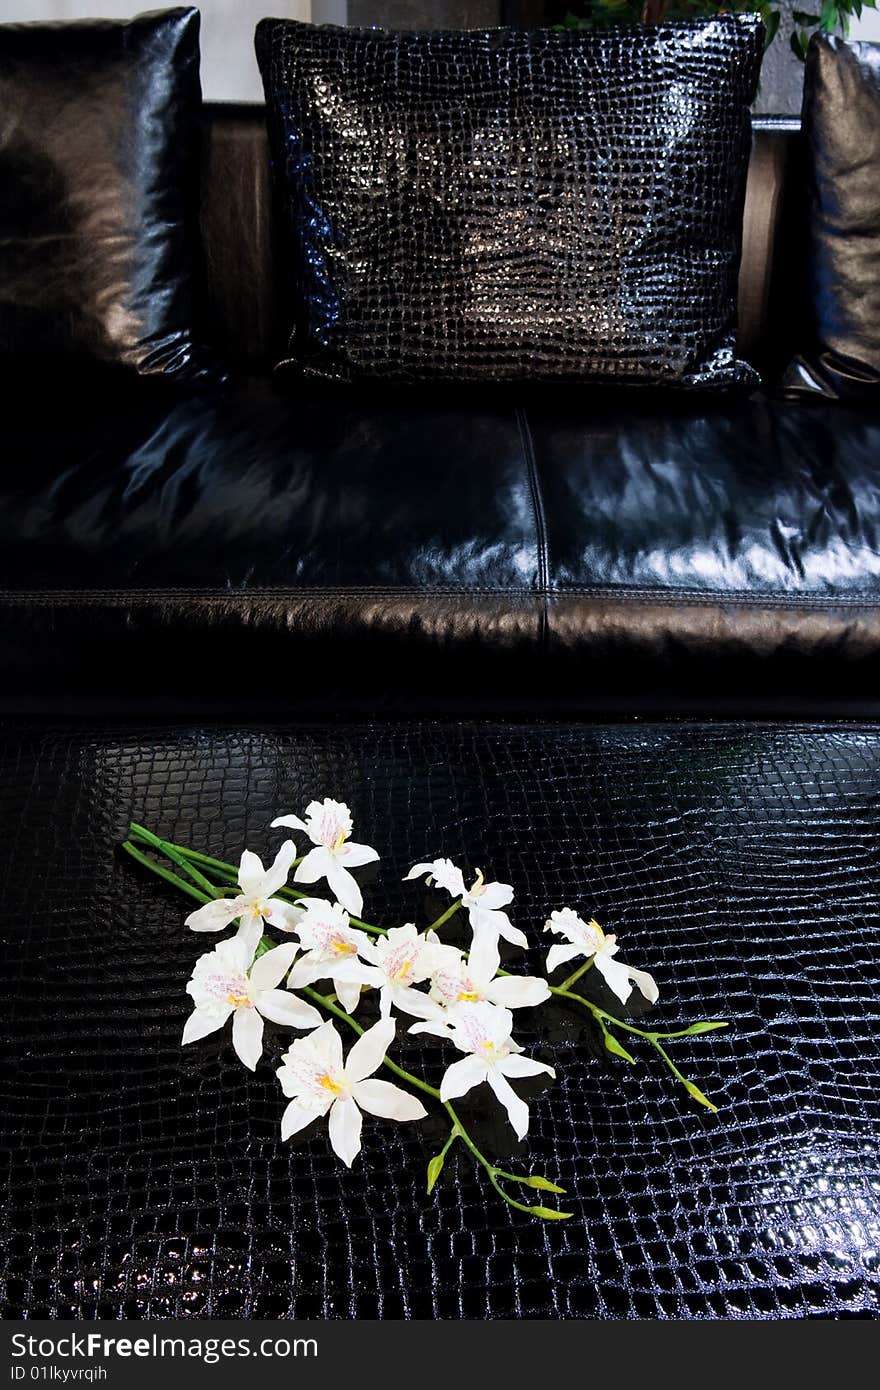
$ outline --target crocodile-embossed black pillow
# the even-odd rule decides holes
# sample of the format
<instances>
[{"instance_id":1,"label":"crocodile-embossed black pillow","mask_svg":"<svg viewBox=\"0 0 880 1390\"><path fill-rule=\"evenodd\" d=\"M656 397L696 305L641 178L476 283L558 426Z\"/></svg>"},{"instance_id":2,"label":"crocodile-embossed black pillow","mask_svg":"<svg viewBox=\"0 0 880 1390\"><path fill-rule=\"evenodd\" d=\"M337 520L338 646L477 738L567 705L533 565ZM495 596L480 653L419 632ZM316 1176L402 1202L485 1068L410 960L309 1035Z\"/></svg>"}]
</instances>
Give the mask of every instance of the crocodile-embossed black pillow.
<instances>
[{"instance_id":1,"label":"crocodile-embossed black pillow","mask_svg":"<svg viewBox=\"0 0 880 1390\"><path fill-rule=\"evenodd\" d=\"M25 23L0 26L0 356L6 359L122 364L142 374L196 374L191 318L191 252L197 228L197 123L200 106L198 10L179 8L140 16L130 21L91 20L68 23Z\"/></svg>"},{"instance_id":2,"label":"crocodile-embossed black pillow","mask_svg":"<svg viewBox=\"0 0 880 1390\"><path fill-rule=\"evenodd\" d=\"M299 308L288 358L311 374L338 379L498 381L562 380L704 387L754 386L758 379L734 350L735 301L753 100L762 56L763 27L757 15L724 15L704 21L588 32L556 31L382 32L264 20L257 26L256 45L267 98L273 158L289 214L290 252Z\"/></svg>"}]
</instances>

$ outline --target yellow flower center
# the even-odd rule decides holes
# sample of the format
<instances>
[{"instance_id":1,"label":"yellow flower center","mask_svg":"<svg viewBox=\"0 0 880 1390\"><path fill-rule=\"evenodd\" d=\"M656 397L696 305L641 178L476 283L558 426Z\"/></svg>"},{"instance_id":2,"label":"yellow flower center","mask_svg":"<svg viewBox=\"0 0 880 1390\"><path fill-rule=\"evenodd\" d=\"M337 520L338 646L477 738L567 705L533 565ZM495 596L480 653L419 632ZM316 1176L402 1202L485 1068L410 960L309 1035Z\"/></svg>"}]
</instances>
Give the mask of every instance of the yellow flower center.
<instances>
[{"instance_id":1,"label":"yellow flower center","mask_svg":"<svg viewBox=\"0 0 880 1390\"><path fill-rule=\"evenodd\" d=\"M233 1007L250 1006L251 1002L247 995L240 995L230 992L227 996L227 1000Z\"/></svg>"},{"instance_id":2,"label":"yellow flower center","mask_svg":"<svg viewBox=\"0 0 880 1390\"><path fill-rule=\"evenodd\" d=\"M333 852L338 852L343 847L345 842L348 837L348 832L342 829L339 833L337 838L331 847Z\"/></svg>"},{"instance_id":3,"label":"yellow flower center","mask_svg":"<svg viewBox=\"0 0 880 1390\"><path fill-rule=\"evenodd\" d=\"M479 1002L481 995L478 991L470 990L472 991L463 991L458 994L457 998L459 1002ZM487 1043L483 1046L490 1046L492 1045Z\"/></svg>"},{"instance_id":4,"label":"yellow flower center","mask_svg":"<svg viewBox=\"0 0 880 1390\"><path fill-rule=\"evenodd\" d=\"M332 941L332 947L335 952L340 955L349 955L356 954L358 948L353 944L341 939Z\"/></svg>"},{"instance_id":5,"label":"yellow flower center","mask_svg":"<svg viewBox=\"0 0 880 1390\"><path fill-rule=\"evenodd\" d=\"M318 1078L318 1084L332 1093L336 1094L340 1094L343 1088L328 1074L324 1074Z\"/></svg>"}]
</instances>

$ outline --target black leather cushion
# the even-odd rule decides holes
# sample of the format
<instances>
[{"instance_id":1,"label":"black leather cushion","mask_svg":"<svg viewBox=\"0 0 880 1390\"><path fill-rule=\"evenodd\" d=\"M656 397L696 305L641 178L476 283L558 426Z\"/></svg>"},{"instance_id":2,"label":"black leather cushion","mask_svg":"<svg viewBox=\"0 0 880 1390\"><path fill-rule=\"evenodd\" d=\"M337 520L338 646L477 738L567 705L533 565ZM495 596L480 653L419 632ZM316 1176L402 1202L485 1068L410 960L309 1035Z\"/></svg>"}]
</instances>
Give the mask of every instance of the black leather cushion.
<instances>
[{"instance_id":1,"label":"black leather cushion","mask_svg":"<svg viewBox=\"0 0 880 1390\"><path fill-rule=\"evenodd\" d=\"M803 122L810 164L811 289L814 344L790 365L783 382L790 391L844 399L865 398L880 401L880 44L814 36L808 55L805 80Z\"/></svg>"},{"instance_id":2,"label":"black leather cushion","mask_svg":"<svg viewBox=\"0 0 880 1390\"><path fill-rule=\"evenodd\" d=\"M875 412L750 398L735 401L599 392L426 389L421 393L316 386L296 400L260 382L241 382L226 396L199 396L140 381L110 394L99 381L64 397L54 418L36 423L26 402L7 408L5 452L10 465L0 483L0 662L6 674L2 700L115 695L124 703L150 695L247 703L260 699L287 710L418 704L442 708L585 708L675 695L680 708L744 692L756 701L796 694L834 702L875 700L880 674L880 419Z\"/></svg>"},{"instance_id":3,"label":"black leather cushion","mask_svg":"<svg viewBox=\"0 0 880 1390\"><path fill-rule=\"evenodd\" d=\"M880 1307L880 1046L876 963L880 949L880 736L876 727L683 726L590 728L478 725L147 727L34 725L0 730L0 863L4 1006L0 1013L0 1143L4 1157L0 1268L5 1318L512 1318L779 1318L876 1316ZM658 1027L714 1016L731 1021L728 1030L671 1043L675 1062L720 1104L717 1117L696 1108L637 1044L638 1067L600 1058L592 1032L573 1015L522 1010L519 1036L557 1066L559 1080L533 1102L531 1132L513 1166L548 1175L566 1188L567 1223L539 1223L503 1206L457 1145L431 1197L424 1192L427 1159L441 1148L445 1128L434 1119L400 1126L364 1118L364 1152L350 1172L332 1155L324 1129L286 1145L277 1136L282 1099L269 1059L250 1075L220 1034L183 1050L179 1041L188 1003L182 988L204 943L182 928L186 900L113 852L132 815L170 838L232 859L245 843L265 854L271 817L327 792L350 798L358 830L384 857L366 895L371 921L431 920L440 900L401 880L409 865L442 852L515 885L516 919L537 947L528 960L540 968L540 930L548 905L578 901L621 934L626 959L654 970L661 987ZM442 1050L406 1039L406 1064L437 1077ZM485 1136L487 1151L508 1154L512 1131L502 1123ZM269 1057L284 1049L283 1034L267 1024Z\"/></svg>"},{"instance_id":4,"label":"black leather cushion","mask_svg":"<svg viewBox=\"0 0 880 1390\"><path fill-rule=\"evenodd\" d=\"M196 371L191 322L191 257L197 217L197 121L200 104L198 10L174 9L125 21L0 25L0 355L59 358L121 363L144 374Z\"/></svg>"},{"instance_id":5,"label":"black leather cushion","mask_svg":"<svg viewBox=\"0 0 880 1390\"><path fill-rule=\"evenodd\" d=\"M302 311L290 345L291 361L320 376L428 380L603 380L708 387L757 384L752 370L735 358L732 335L750 133L748 112L760 68L763 28L757 16L728 15L691 23L596 32L495 30L452 33L393 33L263 20L257 28L257 49L269 105L273 155L289 217L289 262L294 265Z\"/></svg>"}]
</instances>

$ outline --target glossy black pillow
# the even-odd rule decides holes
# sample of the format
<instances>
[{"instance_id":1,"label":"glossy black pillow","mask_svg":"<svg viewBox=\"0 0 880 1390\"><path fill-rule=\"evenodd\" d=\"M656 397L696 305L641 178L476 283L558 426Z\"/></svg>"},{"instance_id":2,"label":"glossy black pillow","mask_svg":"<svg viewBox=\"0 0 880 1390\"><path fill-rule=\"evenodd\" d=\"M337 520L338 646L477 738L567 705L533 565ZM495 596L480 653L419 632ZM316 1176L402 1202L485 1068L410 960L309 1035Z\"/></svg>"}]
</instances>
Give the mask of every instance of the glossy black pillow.
<instances>
[{"instance_id":1,"label":"glossy black pillow","mask_svg":"<svg viewBox=\"0 0 880 1390\"><path fill-rule=\"evenodd\" d=\"M191 255L197 215L197 120L200 107L198 10L180 8L140 16L128 22L25 23L0 26L0 355L7 359L49 358L122 364L144 374L190 374L197 371L191 325Z\"/></svg>"},{"instance_id":2,"label":"glossy black pillow","mask_svg":"<svg viewBox=\"0 0 880 1390\"><path fill-rule=\"evenodd\" d=\"M382 32L264 20L257 26L256 47L267 98L273 159L288 213L289 253L301 308L289 347L290 360L319 377L403 380L566 380L710 387L754 386L758 378L734 353L735 302L752 101L761 63L763 27L757 15L725 15L705 21L593 32L557 31Z\"/></svg>"},{"instance_id":3,"label":"glossy black pillow","mask_svg":"<svg viewBox=\"0 0 880 1390\"><path fill-rule=\"evenodd\" d=\"M813 38L806 63L803 116L809 174L810 287L813 342L790 366L782 383L790 392L850 400L865 399L880 401L880 44L850 42L834 37Z\"/></svg>"}]
</instances>

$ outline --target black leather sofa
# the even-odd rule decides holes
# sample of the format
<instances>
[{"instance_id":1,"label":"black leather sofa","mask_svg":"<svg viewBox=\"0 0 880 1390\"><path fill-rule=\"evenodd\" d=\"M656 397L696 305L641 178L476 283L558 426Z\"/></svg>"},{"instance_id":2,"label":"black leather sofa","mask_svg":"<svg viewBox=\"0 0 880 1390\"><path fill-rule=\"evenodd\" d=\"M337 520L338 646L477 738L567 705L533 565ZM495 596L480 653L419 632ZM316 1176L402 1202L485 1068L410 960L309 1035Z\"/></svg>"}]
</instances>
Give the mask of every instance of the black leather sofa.
<instances>
[{"instance_id":1,"label":"black leather sofa","mask_svg":"<svg viewBox=\"0 0 880 1390\"><path fill-rule=\"evenodd\" d=\"M9 1203L0 1239L6 1317L381 1317L866 1318L880 1313L880 1059L875 965L880 937L880 735L877 728L880 417L833 403L554 391L362 391L271 382L266 371L286 317L274 270L262 111L230 108L207 111L202 199L203 334L233 368L227 391L195 393L109 375L53 376L51 395L6 375L0 554L0 826L6 1009L0 1030L0 1106ZM319 795L345 796L384 857L379 878L364 884L373 920L403 922L433 906L399 881L410 864L443 853L515 884L518 917L536 940L527 965L541 970L540 923L562 901L593 911L660 980L662 1026L721 1016L730 1029L676 1043L676 1060L720 1105L717 1117L695 1109L641 1052L637 1069L609 1061L577 1018L523 1024L523 1043L558 1066L558 1085L536 1103L522 1162L562 1183L574 1220L544 1225L498 1204L466 1160L450 1161L430 1198L424 1168L444 1139L439 1127L364 1125L364 1155L349 1174L321 1138L281 1145L272 1067L247 1074L221 1040L179 1048L194 948L178 898L114 851L132 818L224 858L269 846L268 820ZM740 294L743 349L772 381L798 343L803 289L800 147L792 122L756 122ZM407 1064L435 1076L436 1057L410 1040ZM501 1123L485 1144L509 1153L511 1132Z\"/></svg>"},{"instance_id":2,"label":"black leather sofa","mask_svg":"<svg viewBox=\"0 0 880 1390\"><path fill-rule=\"evenodd\" d=\"M233 368L233 385L214 397L99 377L53 382L53 407L34 407L29 391L8 387L0 520L4 537L0 637L7 705L43 703L168 707L192 697L247 709L460 712L836 713L874 711L880 629L877 610L880 422L871 412L775 399L771 392L737 400L585 390L344 390L267 380L267 366L283 340L284 298L274 260L262 110L218 107L207 114L202 200L204 335ZM742 347L772 382L797 344L804 293L798 135L790 121L758 120L747 199L740 300ZM241 654L218 688L209 654L221 643Z\"/></svg>"}]
</instances>

